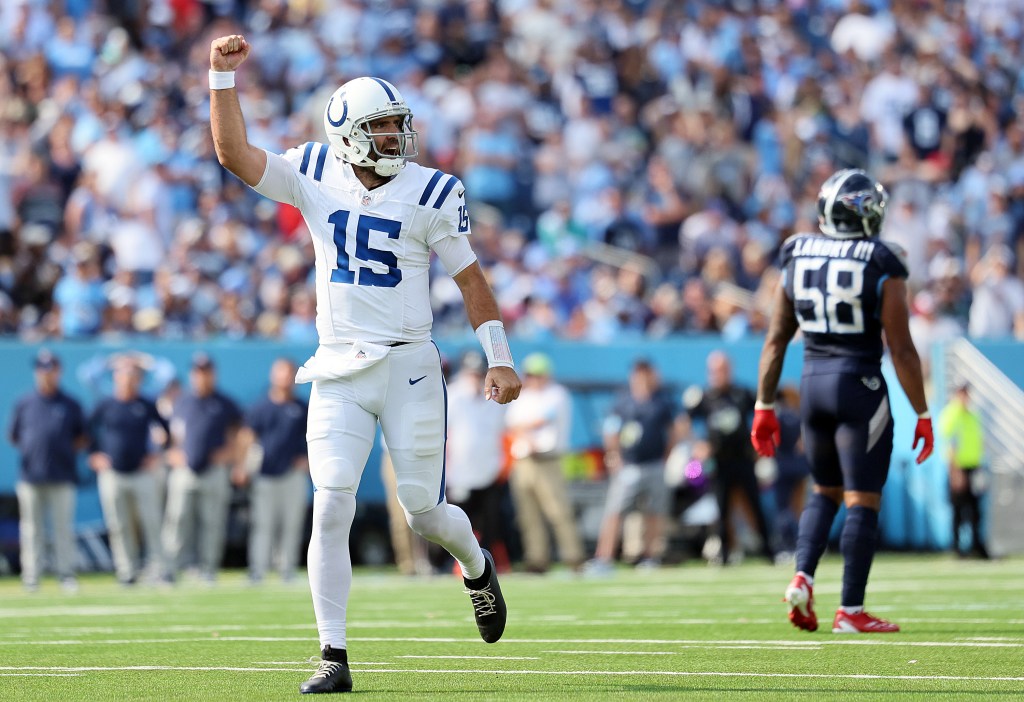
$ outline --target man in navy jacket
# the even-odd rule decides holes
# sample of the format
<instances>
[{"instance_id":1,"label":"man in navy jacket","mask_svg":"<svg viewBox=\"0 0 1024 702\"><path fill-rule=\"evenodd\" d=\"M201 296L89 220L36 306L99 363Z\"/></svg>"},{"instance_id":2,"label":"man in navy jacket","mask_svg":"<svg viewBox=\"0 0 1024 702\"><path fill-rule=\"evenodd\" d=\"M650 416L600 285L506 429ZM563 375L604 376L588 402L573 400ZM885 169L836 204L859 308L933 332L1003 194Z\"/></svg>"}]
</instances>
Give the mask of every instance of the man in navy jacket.
<instances>
[{"instance_id":1,"label":"man in navy jacket","mask_svg":"<svg viewBox=\"0 0 1024 702\"><path fill-rule=\"evenodd\" d=\"M76 488L76 457L87 441L84 416L80 404L60 388L61 365L59 359L50 351L43 349L34 358L35 389L19 399L14 409L9 431L10 439L20 454L20 473L16 488L19 507L22 581L29 591L37 590L45 562L45 536L44 527L47 517L53 528L53 548L52 567L65 591L76 592L74 523Z\"/></svg>"}]
</instances>

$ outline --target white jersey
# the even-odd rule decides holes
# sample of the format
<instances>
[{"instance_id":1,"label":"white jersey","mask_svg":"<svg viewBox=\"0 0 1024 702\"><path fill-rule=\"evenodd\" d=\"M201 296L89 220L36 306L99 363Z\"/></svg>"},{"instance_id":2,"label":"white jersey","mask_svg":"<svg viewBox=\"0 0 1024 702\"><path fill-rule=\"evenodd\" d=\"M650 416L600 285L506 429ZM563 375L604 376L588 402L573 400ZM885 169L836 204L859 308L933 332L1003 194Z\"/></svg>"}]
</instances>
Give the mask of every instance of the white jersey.
<instances>
[{"instance_id":1,"label":"white jersey","mask_svg":"<svg viewBox=\"0 0 1024 702\"><path fill-rule=\"evenodd\" d=\"M430 252L434 249L448 273L453 276L477 260L466 237L471 234L463 184L457 177L410 162L392 180L368 192L351 169L328 145L312 142L278 155L268 152L267 170L254 189L266 197L293 205L301 211L311 235L315 252L317 313L316 323L321 345L364 341L376 343L428 341L432 322L428 288Z\"/></svg>"}]
</instances>

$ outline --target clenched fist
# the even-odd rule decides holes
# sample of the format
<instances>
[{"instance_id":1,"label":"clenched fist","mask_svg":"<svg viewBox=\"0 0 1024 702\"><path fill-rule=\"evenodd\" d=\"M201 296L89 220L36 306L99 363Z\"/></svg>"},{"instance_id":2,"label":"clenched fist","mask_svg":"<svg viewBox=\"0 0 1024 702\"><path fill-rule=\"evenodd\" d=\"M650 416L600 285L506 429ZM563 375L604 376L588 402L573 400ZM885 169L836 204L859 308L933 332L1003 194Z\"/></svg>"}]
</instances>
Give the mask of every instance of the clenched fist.
<instances>
[{"instance_id":1,"label":"clenched fist","mask_svg":"<svg viewBox=\"0 0 1024 702\"><path fill-rule=\"evenodd\" d=\"M233 71L245 61L250 53L251 47L242 35L231 35L214 39L211 44L210 63L212 70L219 72Z\"/></svg>"},{"instance_id":2,"label":"clenched fist","mask_svg":"<svg viewBox=\"0 0 1024 702\"><path fill-rule=\"evenodd\" d=\"M488 369L484 382L484 391L485 399L492 400L500 404L507 404L519 396L523 384L513 368L501 366L497 366Z\"/></svg>"}]
</instances>

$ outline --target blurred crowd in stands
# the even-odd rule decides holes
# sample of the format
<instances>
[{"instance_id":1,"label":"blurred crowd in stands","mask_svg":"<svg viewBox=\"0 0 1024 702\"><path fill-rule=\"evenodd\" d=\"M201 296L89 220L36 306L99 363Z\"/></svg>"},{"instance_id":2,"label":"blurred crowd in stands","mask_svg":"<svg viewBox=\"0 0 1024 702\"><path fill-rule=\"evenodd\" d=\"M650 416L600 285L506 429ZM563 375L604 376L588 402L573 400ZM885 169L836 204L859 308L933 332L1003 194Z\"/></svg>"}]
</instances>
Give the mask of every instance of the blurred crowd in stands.
<instances>
[{"instance_id":1,"label":"blurred crowd in stands","mask_svg":"<svg viewBox=\"0 0 1024 702\"><path fill-rule=\"evenodd\" d=\"M0 333L28 339L257 337L314 342L313 254L298 212L261 198L219 167L209 134L207 70L210 39L242 31L255 48L237 78L251 143L279 152L308 140L322 141L322 106L340 82L369 73L399 85L421 130L421 163L457 173L467 186L475 244L513 334L525 339L571 338L593 342L711 332L732 339L763 331L775 280L774 253L788 234L816 229L815 195L822 180L839 167L866 167L890 188L892 197L883 235L908 249L914 332L924 357L933 341L959 336L1024 338L1024 3L977 0L159 0L4 0L0 8ZM458 289L438 267L432 294L438 334L466 332Z\"/></svg>"}]
</instances>

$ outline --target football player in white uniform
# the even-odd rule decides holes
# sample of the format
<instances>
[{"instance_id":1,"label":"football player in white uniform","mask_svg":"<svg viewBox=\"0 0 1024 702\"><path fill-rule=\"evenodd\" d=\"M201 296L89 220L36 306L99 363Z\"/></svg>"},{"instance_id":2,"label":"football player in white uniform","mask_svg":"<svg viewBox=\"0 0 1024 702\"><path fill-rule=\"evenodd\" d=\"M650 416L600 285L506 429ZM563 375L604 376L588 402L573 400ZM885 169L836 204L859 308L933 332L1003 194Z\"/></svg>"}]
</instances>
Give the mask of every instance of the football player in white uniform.
<instances>
[{"instance_id":1,"label":"football player in white uniform","mask_svg":"<svg viewBox=\"0 0 1024 702\"><path fill-rule=\"evenodd\" d=\"M430 336L432 321L428 291L428 266L432 250L461 289L467 313L490 363L482 392L502 405L515 399L522 388L507 343L497 304L468 240L470 229L463 184L454 176L407 161L417 153L411 112L396 88L385 80L363 77L344 84L332 95L324 117L329 144L309 143L277 156L249 144L234 82L234 70L248 58L251 47L241 35L216 38L211 45L211 127L219 163L261 194L301 210L315 246L318 350L297 373L296 382L312 382L307 437L311 477L315 487L312 537L308 554L308 571L322 654L319 670L299 688L302 693L344 692L353 686L347 662L346 607L351 581L349 534L355 511L355 494L380 421L394 465L398 495L412 530L447 549L460 565L482 639L492 644L501 637L507 614L491 555L479 547L465 512L445 502L444 471L446 395L439 353Z\"/></svg>"}]
</instances>

